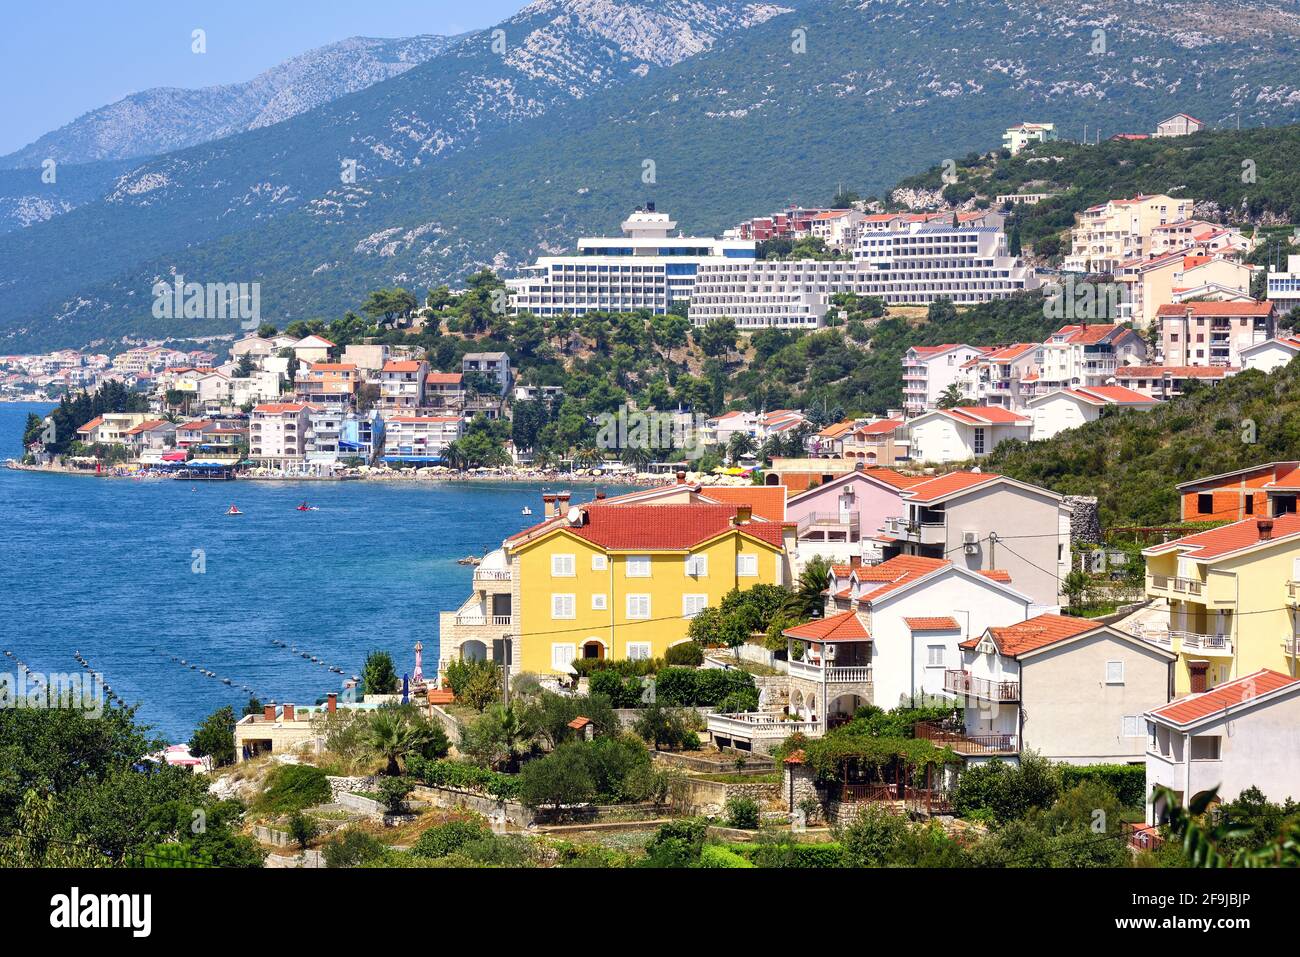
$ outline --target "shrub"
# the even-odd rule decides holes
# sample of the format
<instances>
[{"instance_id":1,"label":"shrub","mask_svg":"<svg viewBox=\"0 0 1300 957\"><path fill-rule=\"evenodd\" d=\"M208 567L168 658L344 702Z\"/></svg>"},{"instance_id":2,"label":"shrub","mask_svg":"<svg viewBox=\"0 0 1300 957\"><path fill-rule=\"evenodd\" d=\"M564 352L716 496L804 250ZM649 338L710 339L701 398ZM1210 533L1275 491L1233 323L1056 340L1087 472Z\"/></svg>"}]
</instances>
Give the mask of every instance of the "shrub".
<instances>
[{"instance_id":1,"label":"shrub","mask_svg":"<svg viewBox=\"0 0 1300 957\"><path fill-rule=\"evenodd\" d=\"M702 648L695 642L687 641L668 647L664 657L664 664L670 666L698 666L703 663L704 657Z\"/></svg>"},{"instance_id":2,"label":"shrub","mask_svg":"<svg viewBox=\"0 0 1300 957\"><path fill-rule=\"evenodd\" d=\"M581 678L604 672L612 672L624 677L640 677L652 675L661 669L665 663L664 659L635 659L579 658L572 662L573 669Z\"/></svg>"},{"instance_id":3,"label":"shrub","mask_svg":"<svg viewBox=\"0 0 1300 957\"><path fill-rule=\"evenodd\" d=\"M378 790L382 801L389 813L398 813L404 810L406 806L406 800L414 786L407 780L402 778L384 777L378 782Z\"/></svg>"},{"instance_id":4,"label":"shrub","mask_svg":"<svg viewBox=\"0 0 1300 957\"><path fill-rule=\"evenodd\" d=\"M682 713L664 707L656 702L639 715L633 729L635 733L651 747L657 750L699 749L699 738L688 726L685 718Z\"/></svg>"},{"instance_id":5,"label":"shrub","mask_svg":"<svg viewBox=\"0 0 1300 957\"><path fill-rule=\"evenodd\" d=\"M320 833L320 827L317 821L299 811L295 811L289 819L289 833L294 840L301 848L306 849L311 841Z\"/></svg>"},{"instance_id":6,"label":"shrub","mask_svg":"<svg viewBox=\"0 0 1300 957\"><path fill-rule=\"evenodd\" d=\"M698 866L702 868L752 868L756 866L739 854L725 846L713 844L702 847Z\"/></svg>"},{"instance_id":7,"label":"shrub","mask_svg":"<svg viewBox=\"0 0 1300 957\"><path fill-rule=\"evenodd\" d=\"M816 844L797 842L787 833L774 838L761 839L752 844L739 845L734 848L738 853L746 857L762 868L839 868L848 866L843 847L837 843L820 843Z\"/></svg>"},{"instance_id":8,"label":"shrub","mask_svg":"<svg viewBox=\"0 0 1300 957\"><path fill-rule=\"evenodd\" d=\"M412 847L411 852L418 856L431 859L441 858L458 851L470 843L492 837L491 830L482 818L475 817L471 819L449 821L435 825L423 832Z\"/></svg>"},{"instance_id":9,"label":"shrub","mask_svg":"<svg viewBox=\"0 0 1300 957\"><path fill-rule=\"evenodd\" d=\"M683 819L660 826L655 835L646 845L646 855L638 866L656 868L678 868L694 866L700 860L708 825L700 819Z\"/></svg>"},{"instance_id":10,"label":"shrub","mask_svg":"<svg viewBox=\"0 0 1300 957\"><path fill-rule=\"evenodd\" d=\"M740 796L734 796L727 799L724 809L725 819L729 827L743 829L755 829L759 827L760 814L759 807L756 801L750 797Z\"/></svg>"},{"instance_id":11,"label":"shrub","mask_svg":"<svg viewBox=\"0 0 1300 957\"><path fill-rule=\"evenodd\" d=\"M1022 818L1033 808L1045 809L1053 804L1060 793L1060 773L1058 768L1032 752L1026 752L1016 767L997 760L965 769L960 776L953 795L953 808L959 815L969 816L986 810L996 822L1003 823Z\"/></svg>"},{"instance_id":12,"label":"shrub","mask_svg":"<svg viewBox=\"0 0 1300 957\"><path fill-rule=\"evenodd\" d=\"M600 695L608 699L614 708L635 708L641 705L644 690L641 677L626 677L613 670L604 670L593 673L589 680L589 689L591 694Z\"/></svg>"},{"instance_id":13,"label":"shrub","mask_svg":"<svg viewBox=\"0 0 1300 957\"><path fill-rule=\"evenodd\" d=\"M423 784L433 787L445 787L485 793L502 800L514 798L518 791L518 777L499 773L467 763L450 760L427 760L413 754L407 761L408 772Z\"/></svg>"},{"instance_id":14,"label":"shrub","mask_svg":"<svg viewBox=\"0 0 1300 957\"><path fill-rule=\"evenodd\" d=\"M596 796L597 790L587 755L587 742L572 741L560 745L551 754L525 764L519 776L519 792L521 800L530 807L552 806L558 809L562 806L587 802Z\"/></svg>"},{"instance_id":15,"label":"shrub","mask_svg":"<svg viewBox=\"0 0 1300 957\"><path fill-rule=\"evenodd\" d=\"M759 703L759 694L756 688L752 688L731 692L719 702L717 707L720 712L729 714L736 713L757 711Z\"/></svg>"},{"instance_id":16,"label":"shrub","mask_svg":"<svg viewBox=\"0 0 1300 957\"><path fill-rule=\"evenodd\" d=\"M268 786L255 803L256 810L270 814L288 814L312 806L328 802L333 796L325 771L310 765L283 765L274 769L268 777Z\"/></svg>"},{"instance_id":17,"label":"shrub","mask_svg":"<svg viewBox=\"0 0 1300 957\"><path fill-rule=\"evenodd\" d=\"M333 836L324 843L322 850L326 868L343 868L360 866L382 857L387 851L387 847L375 837L362 830L350 827Z\"/></svg>"},{"instance_id":18,"label":"shrub","mask_svg":"<svg viewBox=\"0 0 1300 957\"><path fill-rule=\"evenodd\" d=\"M1085 781L1099 781L1107 785L1123 805L1131 808L1144 806L1146 797L1146 774L1144 765L1101 764L1088 766L1062 765L1060 769L1062 790L1068 790Z\"/></svg>"},{"instance_id":19,"label":"shrub","mask_svg":"<svg viewBox=\"0 0 1300 957\"><path fill-rule=\"evenodd\" d=\"M836 840L842 845L848 865L854 867L869 867L882 866L892 860L903 842L908 823L902 816L876 804L869 804L860 810L856 819L846 826L835 829Z\"/></svg>"}]
</instances>

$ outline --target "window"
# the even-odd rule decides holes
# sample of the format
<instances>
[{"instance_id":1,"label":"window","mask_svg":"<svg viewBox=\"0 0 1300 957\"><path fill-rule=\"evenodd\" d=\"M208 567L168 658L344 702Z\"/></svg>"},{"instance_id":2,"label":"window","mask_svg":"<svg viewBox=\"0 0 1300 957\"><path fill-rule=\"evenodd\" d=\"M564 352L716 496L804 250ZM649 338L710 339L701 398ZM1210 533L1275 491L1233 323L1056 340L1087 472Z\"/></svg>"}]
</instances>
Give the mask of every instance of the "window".
<instances>
[{"instance_id":1,"label":"window","mask_svg":"<svg viewBox=\"0 0 1300 957\"><path fill-rule=\"evenodd\" d=\"M1124 662L1117 660L1106 661L1105 684L1117 685L1124 684Z\"/></svg>"},{"instance_id":2,"label":"window","mask_svg":"<svg viewBox=\"0 0 1300 957\"><path fill-rule=\"evenodd\" d=\"M698 577L707 576L708 572L708 559L707 555L691 555L687 557L685 567L685 574L692 577Z\"/></svg>"},{"instance_id":3,"label":"window","mask_svg":"<svg viewBox=\"0 0 1300 957\"><path fill-rule=\"evenodd\" d=\"M593 571L603 571L607 569L607 557L602 554L592 554L591 567Z\"/></svg>"},{"instance_id":4,"label":"window","mask_svg":"<svg viewBox=\"0 0 1300 957\"><path fill-rule=\"evenodd\" d=\"M1195 736L1190 738L1190 756L1192 760L1220 760L1221 737L1217 736Z\"/></svg>"},{"instance_id":5,"label":"window","mask_svg":"<svg viewBox=\"0 0 1300 957\"><path fill-rule=\"evenodd\" d=\"M1198 513L1203 515L1212 514L1214 510L1213 503L1213 495L1208 493L1204 493L1197 496L1197 507Z\"/></svg>"},{"instance_id":6,"label":"window","mask_svg":"<svg viewBox=\"0 0 1300 957\"><path fill-rule=\"evenodd\" d=\"M573 661L576 657L576 646L572 643L557 643L552 645L551 664L551 670L567 673L571 670Z\"/></svg>"},{"instance_id":7,"label":"window","mask_svg":"<svg viewBox=\"0 0 1300 957\"><path fill-rule=\"evenodd\" d=\"M973 449L975 455L982 455L985 451L985 429L981 427L974 428Z\"/></svg>"},{"instance_id":8,"label":"window","mask_svg":"<svg viewBox=\"0 0 1300 957\"><path fill-rule=\"evenodd\" d=\"M649 594L628 594L626 598L626 617L630 619L649 619L651 615L651 599Z\"/></svg>"},{"instance_id":9,"label":"window","mask_svg":"<svg viewBox=\"0 0 1300 957\"><path fill-rule=\"evenodd\" d=\"M937 668L945 666L946 662L945 647L941 644L927 646L927 667Z\"/></svg>"},{"instance_id":10,"label":"window","mask_svg":"<svg viewBox=\"0 0 1300 957\"><path fill-rule=\"evenodd\" d=\"M651 563L650 556L641 555L639 556L628 556L626 560L626 565L625 576L631 578L647 578L651 576Z\"/></svg>"},{"instance_id":11,"label":"window","mask_svg":"<svg viewBox=\"0 0 1300 957\"><path fill-rule=\"evenodd\" d=\"M572 554L553 554L551 557L551 571L552 577L574 577L576 573L575 564L575 556Z\"/></svg>"},{"instance_id":12,"label":"window","mask_svg":"<svg viewBox=\"0 0 1300 957\"><path fill-rule=\"evenodd\" d=\"M651 644L648 642L629 642L627 645L627 660L648 660L651 656Z\"/></svg>"},{"instance_id":13,"label":"window","mask_svg":"<svg viewBox=\"0 0 1300 957\"><path fill-rule=\"evenodd\" d=\"M1244 500L1245 506L1245 514L1250 515L1254 514L1254 495L1251 494L1246 495Z\"/></svg>"},{"instance_id":14,"label":"window","mask_svg":"<svg viewBox=\"0 0 1300 957\"><path fill-rule=\"evenodd\" d=\"M607 595L603 593L593 593L591 597L591 606L592 610L602 611L607 609Z\"/></svg>"},{"instance_id":15,"label":"window","mask_svg":"<svg viewBox=\"0 0 1300 957\"><path fill-rule=\"evenodd\" d=\"M708 596L705 594L683 594L682 599L682 611L683 617L691 618L708 607Z\"/></svg>"},{"instance_id":16,"label":"window","mask_svg":"<svg viewBox=\"0 0 1300 957\"><path fill-rule=\"evenodd\" d=\"M1122 737L1128 738L1145 737L1144 723L1140 715L1125 715L1122 719Z\"/></svg>"},{"instance_id":17,"label":"window","mask_svg":"<svg viewBox=\"0 0 1300 957\"><path fill-rule=\"evenodd\" d=\"M574 619L576 615L575 595L571 594L552 594L551 599L552 619Z\"/></svg>"},{"instance_id":18,"label":"window","mask_svg":"<svg viewBox=\"0 0 1300 957\"><path fill-rule=\"evenodd\" d=\"M757 555L738 555L736 559L736 573L738 577L756 577L758 574L757 561Z\"/></svg>"}]
</instances>

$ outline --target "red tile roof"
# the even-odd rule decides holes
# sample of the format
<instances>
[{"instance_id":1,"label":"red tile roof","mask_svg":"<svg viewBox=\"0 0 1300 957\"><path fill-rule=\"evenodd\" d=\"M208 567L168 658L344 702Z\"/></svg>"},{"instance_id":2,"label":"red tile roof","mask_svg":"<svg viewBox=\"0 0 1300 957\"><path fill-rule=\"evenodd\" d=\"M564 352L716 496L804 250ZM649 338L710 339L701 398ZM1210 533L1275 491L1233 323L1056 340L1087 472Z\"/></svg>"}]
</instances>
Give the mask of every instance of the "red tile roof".
<instances>
[{"instance_id":1,"label":"red tile roof","mask_svg":"<svg viewBox=\"0 0 1300 957\"><path fill-rule=\"evenodd\" d=\"M1006 584L1010 584L1012 580L1009 571L1001 569L990 569L988 570L979 570L977 573L991 580Z\"/></svg>"},{"instance_id":2,"label":"red tile roof","mask_svg":"<svg viewBox=\"0 0 1300 957\"><path fill-rule=\"evenodd\" d=\"M879 587L859 595L859 602L871 602L880 599L910 583L941 569L949 567L952 563L948 560L913 556L904 556L900 555L874 566L858 569L858 580L863 583L876 583Z\"/></svg>"},{"instance_id":3,"label":"red tile roof","mask_svg":"<svg viewBox=\"0 0 1300 957\"><path fill-rule=\"evenodd\" d=\"M426 383L433 384L460 384L463 378L463 373L454 373L432 372L426 376Z\"/></svg>"},{"instance_id":4,"label":"red tile roof","mask_svg":"<svg viewBox=\"0 0 1300 957\"><path fill-rule=\"evenodd\" d=\"M886 434L894 431L904 424L904 420L900 418L896 419L885 419L865 425L855 430L853 434L860 435L867 435Z\"/></svg>"},{"instance_id":5,"label":"red tile roof","mask_svg":"<svg viewBox=\"0 0 1300 957\"><path fill-rule=\"evenodd\" d=\"M898 489L907 489L915 486L927 480L924 476L917 476L907 475L888 468L870 468L864 470L864 474L890 485Z\"/></svg>"},{"instance_id":6,"label":"red tile roof","mask_svg":"<svg viewBox=\"0 0 1300 957\"><path fill-rule=\"evenodd\" d=\"M1135 366L1121 366L1115 373L1117 379L1150 378L1160 379L1167 373L1174 378L1223 378L1234 374L1240 370L1234 367L1214 366L1210 367L1192 366Z\"/></svg>"},{"instance_id":7,"label":"red tile roof","mask_svg":"<svg viewBox=\"0 0 1300 957\"><path fill-rule=\"evenodd\" d=\"M720 486L703 488L699 494L706 499L730 505L750 505L753 516L775 522L785 521L786 516L786 488L782 486L765 486L731 487Z\"/></svg>"},{"instance_id":8,"label":"red tile roof","mask_svg":"<svg viewBox=\"0 0 1300 957\"><path fill-rule=\"evenodd\" d=\"M870 641L870 635L855 612L847 611L828 618L815 620L785 630L781 633L787 637L808 641Z\"/></svg>"},{"instance_id":9,"label":"red tile roof","mask_svg":"<svg viewBox=\"0 0 1300 957\"><path fill-rule=\"evenodd\" d=\"M565 529L576 536L610 550L644 549L649 550L684 550L733 529L759 539L779 548L784 543L781 523L757 519L740 526L734 525L735 505L704 503L688 504L641 504L591 503L579 507L587 519L582 525L570 525L565 517L547 520L510 537L506 542L518 542L542 532Z\"/></svg>"},{"instance_id":10,"label":"red tile roof","mask_svg":"<svg viewBox=\"0 0 1300 957\"><path fill-rule=\"evenodd\" d=\"M417 372L422 364L418 361L412 360L407 361L397 360L390 360L382 367L382 372Z\"/></svg>"},{"instance_id":11,"label":"red tile roof","mask_svg":"<svg viewBox=\"0 0 1300 957\"><path fill-rule=\"evenodd\" d=\"M1187 315L1198 317L1267 317L1273 310L1273 304L1268 302L1205 301L1207 302L1189 302L1160 305L1157 311L1157 317L1177 317ZM1202 257L1204 261L1209 257Z\"/></svg>"},{"instance_id":12,"label":"red tile roof","mask_svg":"<svg viewBox=\"0 0 1300 957\"><path fill-rule=\"evenodd\" d=\"M294 403L269 403L256 405L253 410L254 413L279 414L290 412L300 412L310 407L306 404Z\"/></svg>"},{"instance_id":13,"label":"red tile roof","mask_svg":"<svg viewBox=\"0 0 1300 957\"><path fill-rule=\"evenodd\" d=\"M1151 405L1154 400L1150 397L1130 389L1120 386L1089 386L1067 391L1087 399L1098 399L1108 404L1130 404Z\"/></svg>"},{"instance_id":14,"label":"red tile roof","mask_svg":"<svg viewBox=\"0 0 1300 957\"><path fill-rule=\"evenodd\" d=\"M76 430L79 432L88 432L100 425L105 421L103 416L97 416Z\"/></svg>"},{"instance_id":15,"label":"red tile roof","mask_svg":"<svg viewBox=\"0 0 1300 957\"><path fill-rule=\"evenodd\" d=\"M961 423L974 425L995 424L1029 424L1032 420L1019 414L997 406L961 406L937 411Z\"/></svg>"},{"instance_id":16,"label":"red tile roof","mask_svg":"<svg viewBox=\"0 0 1300 957\"><path fill-rule=\"evenodd\" d=\"M1011 626L989 628L988 632L1002 655L1013 657L1104 627L1094 620L1051 614L1043 614Z\"/></svg>"},{"instance_id":17,"label":"red tile roof","mask_svg":"<svg viewBox=\"0 0 1300 957\"><path fill-rule=\"evenodd\" d=\"M912 632L956 630L960 627L955 618L948 616L937 616L935 617L905 617L904 621Z\"/></svg>"},{"instance_id":18,"label":"red tile roof","mask_svg":"<svg viewBox=\"0 0 1300 957\"><path fill-rule=\"evenodd\" d=\"M1262 669L1249 675L1220 685L1206 692L1185 697L1160 708L1152 710L1151 714L1179 725L1187 725L1215 716L1232 708L1246 704L1263 695L1292 686L1300 686L1300 680L1269 669Z\"/></svg>"},{"instance_id":19,"label":"red tile roof","mask_svg":"<svg viewBox=\"0 0 1300 957\"><path fill-rule=\"evenodd\" d=\"M903 492L903 497L910 502L924 503L933 501L946 496L978 487L1003 477L994 473L958 471L919 482Z\"/></svg>"},{"instance_id":20,"label":"red tile roof","mask_svg":"<svg viewBox=\"0 0 1300 957\"><path fill-rule=\"evenodd\" d=\"M1252 518L1163 543L1147 550L1152 553L1159 554L1176 550L1188 558L1208 560L1218 558L1264 542L1260 537L1258 526L1259 518ZM1270 541L1274 542L1300 535L1300 515L1292 512L1274 518Z\"/></svg>"}]
</instances>

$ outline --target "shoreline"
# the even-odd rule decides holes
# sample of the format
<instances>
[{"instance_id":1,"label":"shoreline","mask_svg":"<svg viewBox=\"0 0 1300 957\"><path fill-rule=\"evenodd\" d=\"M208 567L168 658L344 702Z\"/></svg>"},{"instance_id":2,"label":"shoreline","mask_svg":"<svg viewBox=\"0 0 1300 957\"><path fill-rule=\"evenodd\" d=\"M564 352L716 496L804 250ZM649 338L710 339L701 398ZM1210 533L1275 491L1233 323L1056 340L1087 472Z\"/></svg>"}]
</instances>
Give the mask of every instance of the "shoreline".
<instances>
[{"instance_id":1,"label":"shoreline","mask_svg":"<svg viewBox=\"0 0 1300 957\"><path fill-rule=\"evenodd\" d=\"M387 482L445 484L503 483L647 487L676 481L672 475L654 476L597 476L566 473L495 473L481 474L449 473L403 474L399 472L376 472L335 476L289 475L241 475L229 480L200 479L194 476L177 476L162 473L115 471L106 470L101 472L75 468L26 465L11 460L5 463L5 468L14 472L57 475L70 475L103 479L198 481L222 484L232 481L239 482Z\"/></svg>"}]
</instances>

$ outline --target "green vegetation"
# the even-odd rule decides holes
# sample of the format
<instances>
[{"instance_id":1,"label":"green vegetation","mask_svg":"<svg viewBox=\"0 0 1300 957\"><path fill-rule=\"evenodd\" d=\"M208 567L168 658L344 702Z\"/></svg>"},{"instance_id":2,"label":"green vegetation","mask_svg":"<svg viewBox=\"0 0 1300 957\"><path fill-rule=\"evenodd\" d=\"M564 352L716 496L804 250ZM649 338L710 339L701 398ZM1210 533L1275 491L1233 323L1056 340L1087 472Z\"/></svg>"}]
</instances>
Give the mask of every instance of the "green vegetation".
<instances>
[{"instance_id":1,"label":"green vegetation","mask_svg":"<svg viewBox=\"0 0 1300 957\"><path fill-rule=\"evenodd\" d=\"M253 809L262 815L273 816L296 812L312 806L328 802L331 798L331 789L325 772L318 767L304 764L286 764L274 768L268 776L267 786L255 803Z\"/></svg>"},{"instance_id":2,"label":"green vegetation","mask_svg":"<svg viewBox=\"0 0 1300 957\"><path fill-rule=\"evenodd\" d=\"M196 729L189 742L190 752L196 756L212 756L214 767L232 764L235 757L234 728L236 719L233 708L229 706L224 706L205 719Z\"/></svg>"},{"instance_id":3,"label":"green vegetation","mask_svg":"<svg viewBox=\"0 0 1300 957\"><path fill-rule=\"evenodd\" d=\"M1300 367L1293 363L1266 375L1258 371L1245 371L1216 385L1193 388L1187 396L1162 404L1149 412L1111 411L1095 421L1042 442L1000 444L986 461L987 469L1068 494L1089 494L1098 496L1103 526L1172 525L1181 519L1176 484L1273 460L1300 459Z\"/></svg>"}]
</instances>

